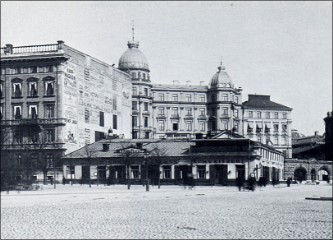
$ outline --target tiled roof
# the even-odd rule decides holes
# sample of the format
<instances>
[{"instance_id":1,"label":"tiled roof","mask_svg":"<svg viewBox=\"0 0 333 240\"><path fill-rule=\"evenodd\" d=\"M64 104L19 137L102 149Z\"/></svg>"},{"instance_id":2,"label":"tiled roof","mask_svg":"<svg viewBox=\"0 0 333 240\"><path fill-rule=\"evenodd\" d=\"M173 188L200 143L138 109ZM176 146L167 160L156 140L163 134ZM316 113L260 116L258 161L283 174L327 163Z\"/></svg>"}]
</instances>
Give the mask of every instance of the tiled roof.
<instances>
[{"instance_id":1,"label":"tiled roof","mask_svg":"<svg viewBox=\"0 0 333 240\"><path fill-rule=\"evenodd\" d=\"M149 153L150 152L157 147L163 152L162 156L179 156L186 155L187 150L189 146L194 144L187 141L171 141L167 140L147 139L133 139L135 140L129 139L124 140L118 139L112 140L101 140L97 142L93 143L66 155L63 157L64 159L75 158L87 158L87 153L91 153L91 157L95 158L112 157L122 157L122 154L117 152L117 150L129 147L137 148L136 147L137 142L142 144L142 149L146 149ZM109 151L103 151L103 143L109 143Z\"/></svg>"},{"instance_id":2,"label":"tiled roof","mask_svg":"<svg viewBox=\"0 0 333 240\"><path fill-rule=\"evenodd\" d=\"M249 100L244 102L243 103L243 107L246 108L255 108L266 109L285 110L289 111L293 109L281 104L276 103L270 100L270 96L266 95L249 95Z\"/></svg>"},{"instance_id":3,"label":"tiled roof","mask_svg":"<svg viewBox=\"0 0 333 240\"><path fill-rule=\"evenodd\" d=\"M320 144L324 144L325 142L325 140L323 136L317 135L315 136L310 136L296 139L292 139L292 144L293 146L297 145L301 145Z\"/></svg>"}]
</instances>

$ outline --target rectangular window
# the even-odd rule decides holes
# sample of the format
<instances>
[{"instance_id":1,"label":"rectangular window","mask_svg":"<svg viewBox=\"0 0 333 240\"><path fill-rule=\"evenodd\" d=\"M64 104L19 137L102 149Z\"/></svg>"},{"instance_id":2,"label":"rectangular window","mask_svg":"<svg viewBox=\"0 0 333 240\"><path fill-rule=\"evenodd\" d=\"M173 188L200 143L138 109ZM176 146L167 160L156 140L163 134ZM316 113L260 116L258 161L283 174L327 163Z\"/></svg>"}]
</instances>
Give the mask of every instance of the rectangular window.
<instances>
[{"instance_id":1,"label":"rectangular window","mask_svg":"<svg viewBox=\"0 0 333 240\"><path fill-rule=\"evenodd\" d=\"M85 123L89 123L90 114L89 109L85 109Z\"/></svg>"},{"instance_id":2,"label":"rectangular window","mask_svg":"<svg viewBox=\"0 0 333 240\"><path fill-rule=\"evenodd\" d=\"M205 122L201 122L199 123L200 129L200 131L205 131Z\"/></svg>"},{"instance_id":3,"label":"rectangular window","mask_svg":"<svg viewBox=\"0 0 333 240\"><path fill-rule=\"evenodd\" d=\"M202 95L200 97L200 102L205 102L205 97L206 96Z\"/></svg>"},{"instance_id":4,"label":"rectangular window","mask_svg":"<svg viewBox=\"0 0 333 240\"><path fill-rule=\"evenodd\" d=\"M178 95L172 95L172 100L174 101L178 101Z\"/></svg>"},{"instance_id":5,"label":"rectangular window","mask_svg":"<svg viewBox=\"0 0 333 240\"><path fill-rule=\"evenodd\" d=\"M211 110L211 112L212 116L216 116L217 115L216 110L216 109L212 107Z\"/></svg>"},{"instance_id":6,"label":"rectangular window","mask_svg":"<svg viewBox=\"0 0 333 240\"><path fill-rule=\"evenodd\" d=\"M222 97L222 101L228 101L228 94L223 94Z\"/></svg>"},{"instance_id":7,"label":"rectangular window","mask_svg":"<svg viewBox=\"0 0 333 240\"><path fill-rule=\"evenodd\" d=\"M235 122L234 124L234 128L235 132L238 132L239 128L239 126L238 122Z\"/></svg>"},{"instance_id":8,"label":"rectangular window","mask_svg":"<svg viewBox=\"0 0 333 240\"><path fill-rule=\"evenodd\" d=\"M238 103L238 96L235 96L235 103Z\"/></svg>"},{"instance_id":9,"label":"rectangular window","mask_svg":"<svg viewBox=\"0 0 333 240\"><path fill-rule=\"evenodd\" d=\"M283 124L282 127L282 132L287 132L287 124Z\"/></svg>"},{"instance_id":10,"label":"rectangular window","mask_svg":"<svg viewBox=\"0 0 333 240\"><path fill-rule=\"evenodd\" d=\"M262 139L261 135L258 135L257 137L257 141L261 143Z\"/></svg>"},{"instance_id":11,"label":"rectangular window","mask_svg":"<svg viewBox=\"0 0 333 240\"><path fill-rule=\"evenodd\" d=\"M137 116L132 116L132 127L137 127L138 123L137 125Z\"/></svg>"},{"instance_id":12,"label":"rectangular window","mask_svg":"<svg viewBox=\"0 0 333 240\"><path fill-rule=\"evenodd\" d=\"M224 130L228 129L228 121L223 121L222 124L222 126Z\"/></svg>"},{"instance_id":13,"label":"rectangular window","mask_svg":"<svg viewBox=\"0 0 333 240\"><path fill-rule=\"evenodd\" d=\"M49 142L54 142L55 140L55 129L47 129L46 132L46 141Z\"/></svg>"},{"instance_id":14,"label":"rectangular window","mask_svg":"<svg viewBox=\"0 0 333 240\"><path fill-rule=\"evenodd\" d=\"M234 111L234 117L238 118L238 113L239 113L237 109L235 110Z\"/></svg>"},{"instance_id":15,"label":"rectangular window","mask_svg":"<svg viewBox=\"0 0 333 240\"><path fill-rule=\"evenodd\" d=\"M159 107L158 110L158 114L160 115L164 115L164 107Z\"/></svg>"},{"instance_id":16,"label":"rectangular window","mask_svg":"<svg viewBox=\"0 0 333 240\"><path fill-rule=\"evenodd\" d=\"M13 83L13 96L18 98L21 97L22 97L22 84L20 83Z\"/></svg>"},{"instance_id":17,"label":"rectangular window","mask_svg":"<svg viewBox=\"0 0 333 240\"><path fill-rule=\"evenodd\" d=\"M197 165L197 169L198 179L205 179L206 177L206 166L204 165Z\"/></svg>"},{"instance_id":18,"label":"rectangular window","mask_svg":"<svg viewBox=\"0 0 333 240\"><path fill-rule=\"evenodd\" d=\"M277 119L278 119L278 112L274 112L274 118Z\"/></svg>"},{"instance_id":19,"label":"rectangular window","mask_svg":"<svg viewBox=\"0 0 333 240\"><path fill-rule=\"evenodd\" d=\"M172 124L173 128L173 131L178 131L178 123L174 123Z\"/></svg>"},{"instance_id":20,"label":"rectangular window","mask_svg":"<svg viewBox=\"0 0 333 240\"><path fill-rule=\"evenodd\" d=\"M3 108L3 104L1 104L0 107L0 118L2 121L3 117L3 110L4 112Z\"/></svg>"},{"instance_id":21,"label":"rectangular window","mask_svg":"<svg viewBox=\"0 0 333 240\"><path fill-rule=\"evenodd\" d=\"M143 76L144 81L146 78L146 74L145 73L142 74Z\"/></svg>"},{"instance_id":22,"label":"rectangular window","mask_svg":"<svg viewBox=\"0 0 333 240\"><path fill-rule=\"evenodd\" d=\"M104 112L100 112L100 114L99 118L100 122L99 125L103 127L104 127Z\"/></svg>"},{"instance_id":23,"label":"rectangular window","mask_svg":"<svg viewBox=\"0 0 333 240\"><path fill-rule=\"evenodd\" d=\"M187 111L186 115L187 115L191 116L192 114L192 108L188 108L186 109Z\"/></svg>"},{"instance_id":24,"label":"rectangular window","mask_svg":"<svg viewBox=\"0 0 333 240\"><path fill-rule=\"evenodd\" d=\"M139 166L135 165L136 166L131 166L131 177L134 179L138 179L139 177Z\"/></svg>"},{"instance_id":25,"label":"rectangular window","mask_svg":"<svg viewBox=\"0 0 333 240\"><path fill-rule=\"evenodd\" d=\"M223 107L222 110L222 115L228 115L228 108L227 107Z\"/></svg>"},{"instance_id":26,"label":"rectangular window","mask_svg":"<svg viewBox=\"0 0 333 240\"><path fill-rule=\"evenodd\" d=\"M137 87L133 87L132 90L132 95L137 95Z\"/></svg>"},{"instance_id":27,"label":"rectangular window","mask_svg":"<svg viewBox=\"0 0 333 240\"><path fill-rule=\"evenodd\" d=\"M283 119L287 119L287 113L283 113Z\"/></svg>"},{"instance_id":28,"label":"rectangular window","mask_svg":"<svg viewBox=\"0 0 333 240\"><path fill-rule=\"evenodd\" d=\"M45 89L44 95L47 96L54 96L54 81L45 81L44 84L44 91Z\"/></svg>"},{"instance_id":29,"label":"rectangular window","mask_svg":"<svg viewBox=\"0 0 333 240\"><path fill-rule=\"evenodd\" d=\"M38 112L37 105L29 105L28 108L28 117L33 119L37 119L38 115Z\"/></svg>"},{"instance_id":30,"label":"rectangular window","mask_svg":"<svg viewBox=\"0 0 333 240\"><path fill-rule=\"evenodd\" d=\"M172 114L174 115L178 115L178 108L177 107L173 107L172 110Z\"/></svg>"},{"instance_id":31,"label":"rectangular window","mask_svg":"<svg viewBox=\"0 0 333 240\"><path fill-rule=\"evenodd\" d=\"M21 106L13 106L13 111L14 119L15 119L17 120L22 118L22 111Z\"/></svg>"},{"instance_id":32,"label":"rectangular window","mask_svg":"<svg viewBox=\"0 0 333 240\"><path fill-rule=\"evenodd\" d=\"M30 97L34 97L38 96L37 86L37 82L29 82L28 85L28 96Z\"/></svg>"},{"instance_id":33,"label":"rectangular window","mask_svg":"<svg viewBox=\"0 0 333 240\"><path fill-rule=\"evenodd\" d=\"M159 95L159 100L162 101L164 101L164 94L160 93L159 93L158 97Z\"/></svg>"},{"instance_id":34,"label":"rectangular window","mask_svg":"<svg viewBox=\"0 0 333 240\"><path fill-rule=\"evenodd\" d=\"M260 119L261 119L261 112L259 110L257 113L257 118Z\"/></svg>"},{"instance_id":35,"label":"rectangular window","mask_svg":"<svg viewBox=\"0 0 333 240\"><path fill-rule=\"evenodd\" d=\"M148 127L148 117L144 117L144 127Z\"/></svg>"},{"instance_id":36,"label":"rectangular window","mask_svg":"<svg viewBox=\"0 0 333 240\"><path fill-rule=\"evenodd\" d=\"M162 120L160 120L159 123L159 131L164 131L165 129L165 122Z\"/></svg>"},{"instance_id":37,"label":"rectangular window","mask_svg":"<svg viewBox=\"0 0 333 240\"><path fill-rule=\"evenodd\" d=\"M45 67L46 68L46 72L53 72L53 66L50 65Z\"/></svg>"},{"instance_id":38,"label":"rectangular window","mask_svg":"<svg viewBox=\"0 0 333 240\"><path fill-rule=\"evenodd\" d=\"M205 109L204 108L200 108L199 111L200 111L200 115L203 116L205 115Z\"/></svg>"},{"instance_id":39,"label":"rectangular window","mask_svg":"<svg viewBox=\"0 0 333 240\"><path fill-rule=\"evenodd\" d=\"M54 118L54 113L55 113L54 109L55 105L53 104L46 104L44 108L45 117L48 118Z\"/></svg>"},{"instance_id":40,"label":"rectangular window","mask_svg":"<svg viewBox=\"0 0 333 240\"><path fill-rule=\"evenodd\" d=\"M137 101L132 101L132 110L137 110Z\"/></svg>"},{"instance_id":41,"label":"rectangular window","mask_svg":"<svg viewBox=\"0 0 333 240\"><path fill-rule=\"evenodd\" d=\"M148 96L148 88L144 88L144 96Z\"/></svg>"},{"instance_id":42,"label":"rectangular window","mask_svg":"<svg viewBox=\"0 0 333 240\"><path fill-rule=\"evenodd\" d=\"M136 73L134 72L132 72L131 75L134 80L136 77Z\"/></svg>"},{"instance_id":43,"label":"rectangular window","mask_svg":"<svg viewBox=\"0 0 333 240\"><path fill-rule=\"evenodd\" d=\"M144 111L148 111L148 103L146 102L144 102Z\"/></svg>"},{"instance_id":44,"label":"rectangular window","mask_svg":"<svg viewBox=\"0 0 333 240\"><path fill-rule=\"evenodd\" d=\"M187 102L191 102L191 95L186 95L186 100Z\"/></svg>"},{"instance_id":45,"label":"rectangular window","mask_svg":"<svg viewBox=\"0 0 333 240\"><path fill-rule=\"evenodd\" d=\"M113 129L117 129L117 115L113 115Z\"/></svg>"},{"instance_id":46,"label":"rectangular window","mask_svg":"<svg viewBox=\"0 0 333 240\"><path fill-rule=\"evenodd\" d=\"M287 145L287 138L288 137L284 136L282 138L282 145Z\"/></svg>"},{"instance_id":47,"label":"rectangular window","mask_svg":"<svg viewBox=\"0 0 333 240\"><path fill-rule=\"evenodd\" d=\"M38 133L36 131L30 130L28 132L28 137L29 143L37 143L38 141ZM45 139L46 141L47 143L47 138ZM44 136L47 137L47 136L48 135Z\"/></svg>"},{"instance_id":48,"label":"rectangular window","mask_svg":"<svg viewBox=\"0 0 333 240\"><path fill-rule=\"evenodd\" d=\"M113 97L113 110L117 110L117 97L115 94Z\"/></svg>"},{"instance_id":49,"label":"rectangular window","mask_svg":"<svg viewBox=\"0 0 333 240\"><path fill-rule=\"evenodd\" d=\"M20 130L15 130L14 133L14 142L17 144L21 144L23 141L23 132Z\"/></svg>"},{"instance_id":50,"label":"rectangular window","mask_svg":"<svg viewBox=\"0 0 333 240\"><path fill-rule=\"evenodd\" d=\"M171 166L163 166L163 178L166 179L171 179Z\"/></svg>"},{"instance_id":51,"label":"rectangular window","mask_svg":"<svg viewBox=\"0 0 333 240\"><path fill-rule=\"evenodd\" d=\"M248 114L249 118L253 118L253 111L249 111Z\"/></svg>"},{"instance_id":52,"label":"rectangular window","mask_svg":"<svg viewBox=\"0 0 333 240\"><path fill-rule=\"evenodd\" d=\"M270 119L270 112L266 112L266 118L269 119Z\"/></svg>"},{"instance_id":53,"label":"rectangular window","mask_svg":"<svg viewBox=\"0 0 333 240\"><path fill-rule=\"evenodd\" d=\"M279 130L279 124L277 123L275 123L273 124L274 132L278 132Z\"/></svg>"},{"instance_id":54,"label":"rectangular window","mask_svg":"<svg viewBox=\"0 0 333 240\"><path fill-rule=\"evenodd\" d=\"M192 131L192 122L186 122L186 130L188 131Z\"/></svg>"},{"instance_id":55,"label":"rectangular window","mask_svg":"<svg viewBox=\"0 0 333 240\"><path fill-rule=\"evenodd\" d=\"M278 137L279 136L274 136L274 144L278 145L279 144Z\"/></svg>"},{"instance_id":56,"label":"rectangular window","mask_svg":"<svg viewBox=\"0 0 333 240\"><path fill-rule=\"evenodd\" d=\"M67 178L70 179L74 179L75 177L75 166L67 166Z\"/></svg>"}]
</instances>

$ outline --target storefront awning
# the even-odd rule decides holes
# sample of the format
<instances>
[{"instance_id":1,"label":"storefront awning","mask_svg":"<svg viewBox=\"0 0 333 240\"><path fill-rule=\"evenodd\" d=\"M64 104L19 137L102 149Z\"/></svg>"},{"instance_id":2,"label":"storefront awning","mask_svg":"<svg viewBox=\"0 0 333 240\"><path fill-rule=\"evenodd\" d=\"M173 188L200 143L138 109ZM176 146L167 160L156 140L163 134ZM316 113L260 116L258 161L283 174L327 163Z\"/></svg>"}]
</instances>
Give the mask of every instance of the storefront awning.
<instances>
[{"instance_id":1,"label":"storefront awning","mask_svg":"<svg viewBox=\"0 0 333 240\"><path fill-rule=\"evenodd\" d=\"M271 129L271 122L265 122L265 127L269 129Z\"/></svg>"},{"instance_id":2,"label":"storefront awning","mask_svg":"<svg viewBox=\"0 0 333 240\"><path fill-rule=\"evenodd\" d=\"M248 128L252 128L253 130L254 126L253 122L248 122Z\"/></svg>"},{"instance_id":3,"label":"storefront awning","mask_svg":"<svg viewBox=\"0 0 333 240\"><path fill-rule=\"evenodd\" d=\"M258 122L256 123L257 127L258 128L262 129L263 127L263 123L262 122Z\"/></svg>"}]
</instances>

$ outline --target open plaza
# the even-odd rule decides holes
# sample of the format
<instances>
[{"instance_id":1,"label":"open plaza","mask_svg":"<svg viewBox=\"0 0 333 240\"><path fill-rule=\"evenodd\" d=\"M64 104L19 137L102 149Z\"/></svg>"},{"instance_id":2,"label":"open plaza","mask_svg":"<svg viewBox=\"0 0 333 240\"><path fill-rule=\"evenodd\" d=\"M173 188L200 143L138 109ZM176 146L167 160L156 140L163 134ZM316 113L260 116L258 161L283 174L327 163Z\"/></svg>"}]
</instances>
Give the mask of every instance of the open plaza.
<instances>
[{"instance_id":1,"label":"open plaza","mask_svg":"<svg viewBox=\"0 0 333 240\"><path fill-rule=\"evenodd\" d=\"M41 189L34 191L19 191L1 192L1 239L140 239L277 239L332 239L332 201L322 201L308 200L304 198L332 197L332 185L323 181L318 184L311 184L304 182L300 184L292 184L288 188L285 183L274 186L258 187L253 191L244 190L240 191L235 187L209 186L196 186L192 188L180 186L151 186L148 193L143 185L132 185L129 191L125 185L114 185L110 186L98 185L56 185L56 189L51 185L41 185Z\"/></svg>"}]
</instances>

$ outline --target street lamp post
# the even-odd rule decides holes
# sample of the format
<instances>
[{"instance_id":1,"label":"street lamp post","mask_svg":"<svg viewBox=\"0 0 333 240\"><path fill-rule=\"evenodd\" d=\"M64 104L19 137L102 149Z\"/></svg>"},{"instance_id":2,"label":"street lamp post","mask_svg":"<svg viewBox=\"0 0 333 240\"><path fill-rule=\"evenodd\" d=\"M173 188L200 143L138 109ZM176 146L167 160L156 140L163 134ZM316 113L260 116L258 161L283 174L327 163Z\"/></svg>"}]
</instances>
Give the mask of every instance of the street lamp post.
<instances>
[{"instance_id":1,"label":"street lamp post","mask_svg":"<svg viewBox=\"0 0 333 240\"><path fill-rule=\"evenodd\" d=\"M149 191L149 184L148 169L148 155L150 155L146 152L145 151L144 156L146 168L146 191Z\"/></svg>"}]
</instances>

